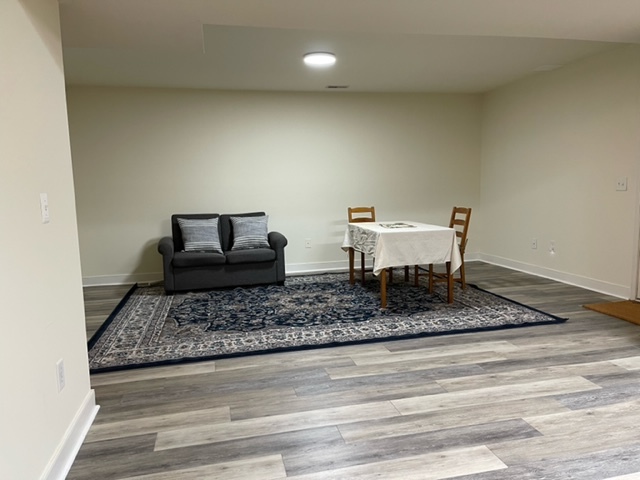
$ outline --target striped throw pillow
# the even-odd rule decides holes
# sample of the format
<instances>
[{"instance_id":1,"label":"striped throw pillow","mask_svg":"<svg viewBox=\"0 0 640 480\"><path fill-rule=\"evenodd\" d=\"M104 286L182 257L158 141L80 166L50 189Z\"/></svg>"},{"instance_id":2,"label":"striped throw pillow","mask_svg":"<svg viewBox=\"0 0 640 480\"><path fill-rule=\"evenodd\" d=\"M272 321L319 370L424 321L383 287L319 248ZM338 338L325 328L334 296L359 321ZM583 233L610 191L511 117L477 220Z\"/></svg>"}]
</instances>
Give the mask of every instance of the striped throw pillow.
<instances>
[{"instance_id":1,"label":"striped throw pillow","mask_svg":"<svg viewBox=\"0 0 640 480\"><path fill-rule=\"evenodd\" d=\"M184 252L208 252L223 253L220 242L218 230L218 218L206 219L193 219L177 218L181 230L184 247Z\"/></svg>"},{"instance_id":2,"label":"striped throw pillow","mask_svg":"<svg viewBox=\"0 0 640 480\"><path fill-rule=\"evenodd\" d=\"M231 250L237 250L263 248L270 248L268 240L268 231L267 226L268 216L264 215L263 216L245 217L230 217L233 231L233 245Z\"/></svg>"}]
</instances>

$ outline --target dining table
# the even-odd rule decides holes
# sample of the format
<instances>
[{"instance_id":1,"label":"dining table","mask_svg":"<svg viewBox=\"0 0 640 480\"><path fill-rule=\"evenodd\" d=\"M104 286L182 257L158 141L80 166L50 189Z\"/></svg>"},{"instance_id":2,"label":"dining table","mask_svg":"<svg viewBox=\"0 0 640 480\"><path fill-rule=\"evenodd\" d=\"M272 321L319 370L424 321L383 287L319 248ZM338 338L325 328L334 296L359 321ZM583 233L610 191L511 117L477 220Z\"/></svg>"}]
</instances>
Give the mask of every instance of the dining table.
<instances>
[{"instance_id":1,"label":"dining table","mask_svg":"<svg viewBox=\"0 0 640 480\"><path fill-rule=\"evenodd\" d=\"M461 266L462 262L455 229L443 226L428 224L412 221L389 221L385 222L369 222L347 223L342 249L349 253L349 284L355 284L354 267L354 251L362 252L373 257L373 274L380 277L380 286L381 308L387 308L387 270L396 267L439 264L445 264L447 269L447 302L454 303L453 273ZM418 276L413 280L418 287Z\"/></svg>"}]
</instances>

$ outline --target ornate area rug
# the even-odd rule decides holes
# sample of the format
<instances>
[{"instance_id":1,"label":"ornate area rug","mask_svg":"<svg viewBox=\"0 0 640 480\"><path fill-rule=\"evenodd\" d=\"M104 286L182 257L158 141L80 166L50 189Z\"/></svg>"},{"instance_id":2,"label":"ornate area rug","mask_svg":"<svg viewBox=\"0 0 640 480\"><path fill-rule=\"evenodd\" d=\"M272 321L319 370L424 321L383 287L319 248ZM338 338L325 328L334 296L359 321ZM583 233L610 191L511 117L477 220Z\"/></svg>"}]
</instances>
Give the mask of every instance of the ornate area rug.
<instances>
[{"instance_id":1,"label":"ornate area rug","mask_svg":"<svg viewBox=\"0 0 640 480\"><path fill-rule=\"evenodd\" d=\"M379 284L374 277L365 284L349 285L347 273L287 277L285 286L272 285L166 295L162 287L134 287L89 342L89 360L91 373L287 350L332 346L377 341L537 325L562 322L566 320L511 301L472 286L464 290L456 286L455 303L446 304L446 288L444 284L430 296L425 286L414 287L412 283L396 282L388 286L388 309L380 309Z\"/></svg>"}]
</instances>

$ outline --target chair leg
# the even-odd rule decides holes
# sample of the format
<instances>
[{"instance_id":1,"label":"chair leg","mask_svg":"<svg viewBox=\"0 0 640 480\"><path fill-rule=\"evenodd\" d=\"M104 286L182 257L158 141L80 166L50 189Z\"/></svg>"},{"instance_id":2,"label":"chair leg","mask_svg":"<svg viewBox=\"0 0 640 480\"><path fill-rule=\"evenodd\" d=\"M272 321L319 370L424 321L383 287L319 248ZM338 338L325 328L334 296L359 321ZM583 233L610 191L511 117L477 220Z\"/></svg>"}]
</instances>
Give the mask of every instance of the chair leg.
<instances>
[{"instance_id":1,"label":"chair leg","mask_svg":"<svg viewBox=\"0 0 640 480\"><path fill-rule=\"evenodd\" d=\"M459 269L459 273L460 277L458 280L461 284L463 289L467 288L466 287L465 265L464 258L464 249L461 249L461 265Z\"/></svg>"},{"instance_id":2,"label":"chair leg","mask_svg":"<svg viewBox=\"0 0 640 480\"><path fill-rule=\"evenodd\" d=\"M420 266L416 265L414 267L414 286L417 287L419 286L419 267Z\"/></svg>"},{"instance_id":3,"label":"chair leg","mask_svg":"<svg viewBox=\"0 0 640 480\"><path fill-rule=\"evenodd\" d=\"M433 264L429 264L429 272L428 285L429 293L431 294L433 293L434 285L434 268Z\"/></svg>"},{"instance_id":4,"label":"chair leg","mask_svg":"<svg viewBox=\"0 0 640 480\"><path fill-rule=\"evenodd\" d=\"M460 267L460 275L461 279L462 289L465 289L466 287L465 270L464 261L463 261Z\"/></svg>"},{"instance_id":5,"label":"chair leg","mask_svg":"<svg viewBox=\"0 0 640 480\"><path fill-rule=\"evenodd\" d=\"M404 276L405 282L408 282L409 280L409 267L410 266L406 265L404 267Z\"/></svg>"},{"instance_id":6,"label":"chair leg","mask_svg":"<svg viewBox=\"0 0 640 480\"><path fill-rule=\"evenodd\" d=\"M451 266L450 262L446 262L446 268L447 290L447 302L449 303L453 303L453 297L454 291L453 284L454 286L453 277L453 272L451 272Z\"/></svg>"},{"instance_id":7,"label":"chair leg","mask_svg":"<svg viewBox=\"0 0 640 480\"><path fill-rule=\"evenodd\" d=\"M388 282L389 284L393 283L393 267L390 267L387 269L388 273Z\"/></svg>"}]
</instances>

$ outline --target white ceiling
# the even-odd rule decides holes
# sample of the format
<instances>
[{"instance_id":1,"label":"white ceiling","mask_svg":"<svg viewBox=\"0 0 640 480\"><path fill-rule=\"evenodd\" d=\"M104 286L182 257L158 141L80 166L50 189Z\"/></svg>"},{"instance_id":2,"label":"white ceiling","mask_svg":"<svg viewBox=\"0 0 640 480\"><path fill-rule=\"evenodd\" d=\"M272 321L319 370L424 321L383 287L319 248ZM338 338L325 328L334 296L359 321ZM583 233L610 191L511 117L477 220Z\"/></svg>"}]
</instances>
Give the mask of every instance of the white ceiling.
<instances>
[{"instance_id":1,"label":"white ceiling","mask_svg":"<svg viewBox=\"0 0 640 480\"><path fill-rule=\"evenodd\" d=\"M348 85L348 92L484 92L517 79L629 43L640 43L640 0L59 0L66 80L68 85L100 85L296 91L324 91L328 85ZM302 63L302 55L310 51L331 51L337 55L337 65L328 69L310 69Z\"/></svg>"}]
</instances>

